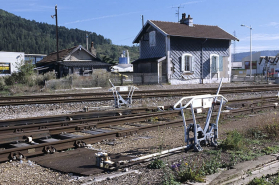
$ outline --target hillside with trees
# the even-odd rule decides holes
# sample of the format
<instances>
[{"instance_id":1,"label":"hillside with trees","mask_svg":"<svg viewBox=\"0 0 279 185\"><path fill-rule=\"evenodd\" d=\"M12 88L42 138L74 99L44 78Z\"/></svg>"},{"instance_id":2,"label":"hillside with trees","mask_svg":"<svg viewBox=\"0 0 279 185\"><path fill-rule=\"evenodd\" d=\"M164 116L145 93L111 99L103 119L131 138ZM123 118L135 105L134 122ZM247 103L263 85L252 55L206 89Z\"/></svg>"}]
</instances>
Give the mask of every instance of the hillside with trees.
<instances>
[{"instance_id":1,"label":"hillside with trees","mask_svg":"<svg viewBox=\"0 0 279 185\"><path fill-rule=\"evenodd\" d=\"M5 51L24 52L27 54L48 54L56 51L56 29L55 25L51 25L46 23L40 23L33 20L28 20L15 15L0 9L0 51ZM107 62L113 63L118 62L118 58L123 50L129 50L131 61L137 59L139 55L138 48L137 46L123 46L113 45L111 40L93 32L88 38L89 43L89 47L92 40L94 42L94 46L97 51L97 58L103 59ZM74 47L72 46L83 45L86 49L86 31L81 30L77 29L69 29L60 25L58 29L59 35L59 50Z\"/></svg>"}]
</instances>

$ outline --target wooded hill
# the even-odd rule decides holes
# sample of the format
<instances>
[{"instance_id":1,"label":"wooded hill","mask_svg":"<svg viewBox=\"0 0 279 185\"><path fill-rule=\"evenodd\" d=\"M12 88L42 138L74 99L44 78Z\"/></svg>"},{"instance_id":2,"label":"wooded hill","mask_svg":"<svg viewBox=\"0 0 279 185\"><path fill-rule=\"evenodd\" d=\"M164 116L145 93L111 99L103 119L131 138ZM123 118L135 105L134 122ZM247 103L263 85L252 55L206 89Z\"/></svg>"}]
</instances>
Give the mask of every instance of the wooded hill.
<instances>
[{"instance_id":1,"label":"wooded hill","mask_svg":"<svg viewBox=\"0 0 279 185\"><path fill-rule=\"evenodd\" d=\"M40 23L33 20L31 21L20 17L0 9L0 51L5 51L24 52L27 54L48 54L56 51L56 26L45 23ZM104 36L93 33L88 36L89 46L89 50L91 45L91 41L95 42L94 45L97 51L97 57L109 63L114 62L118 62L118 58L123 50L129 50L131 61L136 60L139 56L138 46L123 46L113 45L111 40L103 37ZM81 30L77 29L69 29L60 25L58 28L59 36L59 50L70 48L74 46L81 45L86 48L86 31Z\"/></svg>"}]
</instances>

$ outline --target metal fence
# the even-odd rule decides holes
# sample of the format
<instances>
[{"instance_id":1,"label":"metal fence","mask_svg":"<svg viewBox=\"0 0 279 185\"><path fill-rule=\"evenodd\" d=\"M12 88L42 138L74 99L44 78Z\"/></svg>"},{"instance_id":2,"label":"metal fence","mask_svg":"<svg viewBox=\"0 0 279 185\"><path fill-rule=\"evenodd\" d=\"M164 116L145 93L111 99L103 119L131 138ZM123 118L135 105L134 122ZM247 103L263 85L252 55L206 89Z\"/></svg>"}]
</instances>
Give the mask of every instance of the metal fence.
<instances>
[{"instance_id":1,"label":"metal fence","mask_svg":"<svg viewBox=\"0 0 279 185\"><path fill-rule=\"evenodd\" d=\"M116 74L118 73L110 75L112 76L111 80L114 84L119 85L126 85L133 84L138 85L143 84L158 84L158 74L156 73L128 73ZM166 76L163 76L159 77L159 83L167 83L167 78Z\"/></svg>"},{"instance_id":2,"label":"metal fence","mask_svg":"<svg viewBox=\"0 0 279 185\"><path fill-rule=\"evenodd\" d=\"M262 75L256 75L249 77L251 76L244 76L232 75L231 80L233 82L254 82L265 83L274 82L276 83L279 79L278 77L269 77Z\"/></svg>"}]
</instances>

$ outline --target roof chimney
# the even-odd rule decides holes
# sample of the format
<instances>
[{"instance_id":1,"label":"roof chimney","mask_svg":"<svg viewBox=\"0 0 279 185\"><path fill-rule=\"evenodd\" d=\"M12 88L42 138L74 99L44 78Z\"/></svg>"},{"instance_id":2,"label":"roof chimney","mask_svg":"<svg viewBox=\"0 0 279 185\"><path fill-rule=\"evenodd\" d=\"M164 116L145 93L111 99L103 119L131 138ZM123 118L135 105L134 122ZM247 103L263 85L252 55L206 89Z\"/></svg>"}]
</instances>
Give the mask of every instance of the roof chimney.
<instances>
[{"instance_id":1,"label":"roof chimney","mask_svg":"<svg viewBox=\"0 0 279 185\"><path fill-rule=\"evenodd\" d=\"M96 56L96 49L94 47L94 42L92 40L91 45L91 49L90 50L93 55Z\"/></svg>"},{"instance_id":2,"label":"roof chimney","mask_svg":"<svg viewBox=\"0 0 279 185\"><path fill-rule=\"evenodd\" d=\"M186 19L186 15L184 12L182 15L182 19L180 21L181 24L185 24L191 27L193 27L193 18L189 17L191 16L189 14L187 18Z\"/></svg>"},{"instance_id":3,"label":"roof chimney","mask_svg":"<svg viewBox=\"0 0 279 185\"><path fill-rule=\"evenodd\" d=\"M186 13L183 13L182 15L182 19L183 21L186 17Z\"/></svg>"}]
</instances>

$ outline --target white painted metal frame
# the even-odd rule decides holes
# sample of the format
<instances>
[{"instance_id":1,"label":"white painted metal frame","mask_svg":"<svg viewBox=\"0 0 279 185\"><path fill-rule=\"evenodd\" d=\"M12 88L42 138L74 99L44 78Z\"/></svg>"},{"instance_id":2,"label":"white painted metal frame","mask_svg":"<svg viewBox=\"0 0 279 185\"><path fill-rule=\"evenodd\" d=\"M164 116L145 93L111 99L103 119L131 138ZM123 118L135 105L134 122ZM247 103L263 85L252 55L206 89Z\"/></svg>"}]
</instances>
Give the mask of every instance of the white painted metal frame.
<instances>
[{"instance_id":1,"label":"white painted metal frame","mask_svg":"<svg viewBox=\"0 0 279 185\"><path fill-rule=\"evenodd\" d=\"M218 130L218 124L221 112L222 106L225 103L229 101L224 97L225 96L219 95L220 88L222 83L222 79L217 92L217 95L209 95L211 94L204 95L190 96L181 98L174 106L175 111L176 110L180 110L182 116L184 127L185 143L187 143L187 149L194 148L195 151L202 151L201 144L206 145L210 144L213 146L217 146ZM202 129L196 122L194 110L195 108L200 108L204 106L202 105L199 107L198 106L194 106L194 102L198 100L203 100L205 99L212 99L212 106L209 108L204 128ZM184 109L188 108L190 106L193 119L193 124L189 124L187 128L186 121L184 111ZM211 118L214 107L214 105L218 102L216 101L220 102L220 104L215 122L216 123L210 123ZM190 131L194 132L194 137L190 139ZM184 105L182 103L186 101L188 102Z\"/></svg>"},{"instance_id":2,"label":"white painted metal frame","mask_svg":"<svg viewBox=\"0 0 279 185\"><path fill-rule=\"evenodd\" d=\"M132 98L134 91L138 89L136 86L114 86L110 79L109 78L109 82L110 82L112 86L113 87L108 90L113 92L114 100L115 100L115 104L114 107L117 108L121 108L122 105L127 105L125 106L131 107L132 105ZM117 88L123 88L123 87L125 88L126 87L129 92L129 93L126 100L123 98L122 97L117 90Z\"/></svg>"}]
</instances>

